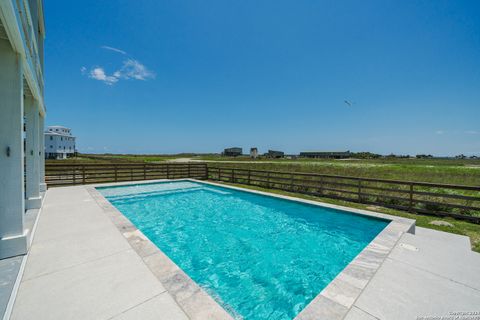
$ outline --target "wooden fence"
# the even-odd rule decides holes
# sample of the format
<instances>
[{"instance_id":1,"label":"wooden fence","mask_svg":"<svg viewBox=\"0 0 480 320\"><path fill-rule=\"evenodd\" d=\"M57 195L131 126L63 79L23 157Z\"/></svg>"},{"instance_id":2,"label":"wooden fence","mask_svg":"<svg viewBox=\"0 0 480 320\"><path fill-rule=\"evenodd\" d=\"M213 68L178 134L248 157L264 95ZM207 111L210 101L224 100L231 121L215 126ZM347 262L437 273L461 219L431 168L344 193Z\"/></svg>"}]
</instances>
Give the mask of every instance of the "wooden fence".
<instances>
[{"instance_id":1,"label":"wooden fence","mask_svg":"<svg viewBox=\"0 0 480 320\"><path fill-rule=\"evenodd\" d=\"M480 223L480 187L390 180L327 175L308 173L269 171L262 170L216 167L201 163L178 164L174 163L110 163L78 164L65 162L58 164L46 164L46 181L49 187L71 185L142 180L191 178L204 179L263 187L316 196L382 206L422 214L444 216Z\"/></svg>"},{"instance_id":2,"label":"wooden fence","mask_svg":"<svg viewBox=\"0 0 480 320\"><path fill-rule=\"evenodd\" d=\"M415 213L442 216L447 216L480 224L480 187L416 182L350 177L307 173L268 171L261 170L214 167L208 166L208 179L212 180L257 186L271 189L275 189L321 197L331 198L366 204L378 205Z\"/></svg>"},{"instance_id":3,"label":"wooden fence","mask_svg":"<svg viewBox=\"0 0 480 320\"><path fill-rule=\"evenodd\" d=\"M187 178L206 179L207 175L207 165L202 163L186 164L162 163L149 164L147 163L105 163L83 164L66 163L62 164L45 164L45 178L46 182L49 187L72 185L113 182L161 179L172 179Z\"/></svg>"}]
</instances>

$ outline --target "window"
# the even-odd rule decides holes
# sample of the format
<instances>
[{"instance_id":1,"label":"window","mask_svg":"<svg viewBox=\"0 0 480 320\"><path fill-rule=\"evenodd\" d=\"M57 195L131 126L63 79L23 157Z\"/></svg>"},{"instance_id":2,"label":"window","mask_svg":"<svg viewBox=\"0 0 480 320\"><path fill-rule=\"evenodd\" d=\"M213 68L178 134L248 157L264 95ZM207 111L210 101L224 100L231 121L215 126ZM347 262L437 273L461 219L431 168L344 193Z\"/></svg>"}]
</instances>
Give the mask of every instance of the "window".
<instances>
[{"instance_id":1,"label":"window","mask_svg":"<svg viewBox=\"0 0 480 320\"><path fill-rule=\"evenodd\" d=\"M53 140L53 136L50 136L50 140Z\"/></svg>"}]
</instances>

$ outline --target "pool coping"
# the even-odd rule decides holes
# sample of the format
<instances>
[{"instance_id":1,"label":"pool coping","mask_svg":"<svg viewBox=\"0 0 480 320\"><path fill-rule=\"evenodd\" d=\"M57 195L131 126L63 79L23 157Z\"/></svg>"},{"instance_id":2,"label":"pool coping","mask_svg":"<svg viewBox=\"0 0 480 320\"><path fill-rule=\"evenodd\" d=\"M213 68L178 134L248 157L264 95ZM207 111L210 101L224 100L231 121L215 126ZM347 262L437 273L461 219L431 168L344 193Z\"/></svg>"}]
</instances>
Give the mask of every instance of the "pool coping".
<instances>
[{"instance_id":1,"label":"pool coping","mask_svg":"<svg viewBox=\"0 0 480 320\"><path fill-rule=\"evenodd\" d=\"M191 319L235 319L202 288L194 281L161 250L154 244L127 218L108 201L96 188L105 187L173 181L189 181L273 197L317 206L330 208L356 214L389 220L390 222L294 319L298 320L310 320L322 318L331 319L343 319L378 270L404 233L415 233L415 220L369 211L277 194L207 181L187 178L181 179L169 179L130 181L112 183L92 184L85 187L98 204L109 217L131 246L178 304Z\"/></svg>"}]
</instances>

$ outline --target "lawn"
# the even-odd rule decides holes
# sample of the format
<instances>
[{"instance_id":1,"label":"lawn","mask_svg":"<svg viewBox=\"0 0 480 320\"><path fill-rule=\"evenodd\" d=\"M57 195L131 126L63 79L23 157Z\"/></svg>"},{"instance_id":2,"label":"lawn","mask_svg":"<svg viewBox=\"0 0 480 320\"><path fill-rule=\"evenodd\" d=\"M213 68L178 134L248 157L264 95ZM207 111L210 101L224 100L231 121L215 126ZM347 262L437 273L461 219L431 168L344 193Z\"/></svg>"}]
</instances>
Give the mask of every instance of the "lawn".
<instances>
[{"instance_id":1,"label":"lawn","mask_svg":"<svg viewBox=\"0 0 480 320\"><path fill-rule=\"evenodd\" d=\"M303 160L274 160L248 161L243 160L236 162L217 161L210 163L223 167L252 168L263 170L295 172L304 172L334 175L410 181L440 183L480 186L480 160L436 160L398 159L386 160L382 159L376 160Z\"/></svg>"},{"instance_id":2,"label":"lawn","mask_svg":"<svg viewBox=\"0 0 480 320\"><path fill-rule=\"evenodd\" d=\"M159 162L181 158L188 158L188 155L184 156L176 155L138 155L120 154L116 155L110 154L80 154L80 155L62 160L47 160L47 163L61 163L65 162L72 163L114 163L135 162L133 163L142 162Z\"/></svg>"},{"instance_id":3,"label":"lawn","mask_svg":"<svg viewBox=\"0 0 480 320\"><path fill-rule=\"evenodd\" d=\"M96 154L94 155L81 155L75 158L64 160L49 160L48 163L63 161L76 162L161 162L179 159L198 161L206 161L213 166L244 168L277 171L318 173L334 175L410 181L480 186L480 159L404 159L390 158L357 160L285 159L268 159L264 158L253 161L248 156L236 157L224 157L217 155L205 155L197 156L190 154L168 155L126 155Z\"/></svg>"}]
</instances>

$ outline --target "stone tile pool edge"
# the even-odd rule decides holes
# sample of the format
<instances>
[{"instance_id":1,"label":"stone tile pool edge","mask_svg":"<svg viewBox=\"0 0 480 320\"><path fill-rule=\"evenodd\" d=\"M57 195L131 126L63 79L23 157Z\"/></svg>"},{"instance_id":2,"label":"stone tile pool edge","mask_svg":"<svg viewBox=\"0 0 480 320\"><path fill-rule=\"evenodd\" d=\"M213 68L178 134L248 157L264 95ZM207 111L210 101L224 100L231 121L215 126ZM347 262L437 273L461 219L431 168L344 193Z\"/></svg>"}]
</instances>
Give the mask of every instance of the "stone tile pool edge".
<instances>
[{"instance_id":1,"label":"stone tile pool edge","mask_svg":"<svg viewBox=\"0 0 480 320\"><path fill-rule=\"evenodd\" d=\"M330 319L343 319L386 258L404 233L415 233L415 220L408 219L370 211L346 207L254 190L195 179L163 179L159 180L128 181L118 183L106 183L84 186L107 215L148 267L178 304L191 319L232 319L234 318L165 254L157 247L100 193L95 187L105 187L173 181L189 181L242 191L324 207L340 210L362 215L384 219L391 221L326 287L296 316L294 320L306 320L323 318Z\"/></svg>"}]
</instances>

